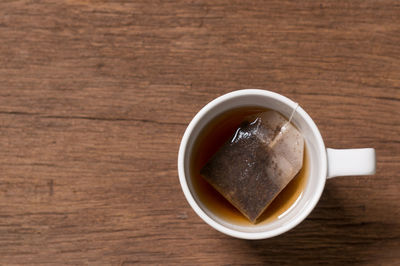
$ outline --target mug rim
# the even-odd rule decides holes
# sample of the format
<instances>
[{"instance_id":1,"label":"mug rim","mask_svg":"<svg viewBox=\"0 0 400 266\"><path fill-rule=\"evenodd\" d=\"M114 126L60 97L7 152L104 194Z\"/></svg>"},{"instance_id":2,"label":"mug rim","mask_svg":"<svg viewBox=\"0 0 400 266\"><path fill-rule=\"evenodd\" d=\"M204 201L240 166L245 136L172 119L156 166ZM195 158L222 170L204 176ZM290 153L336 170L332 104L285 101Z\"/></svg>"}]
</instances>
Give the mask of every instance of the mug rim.
<instances>
[{"instance_id":1,"label":"mug rim","mask_svg":"<svg viewBox=\"0 0 400 266\"><path fill-rule=\"evenodd\" d=\"M229 99L247 95L262 95L284 103L290 106L296 104L294 101L280 94L268 90L252 89L238 90L224 94L216 98L204 106L193 118L186 129L181 141L178 154L178 173L181 187L186 199L191 207L200 218L209 225L218 231L227 235L238 238L252 240L270 238L281 234L290 230L302 222L311 212L314 209L320 198L325 185L327 170L327 161L325 145L319 130L312 118L300 107L297 112L301 115L308 125L312 130L316 137L317 146L322 157L321 160L322 178L323 180L316 190L313 196L303 212L296 216L289 222L284 224L276 229L260 232L243 232L229 228L219 223L210 217L195 201L187 183L185 171L185 163L186 147L196 125L210 110Z\"/></svg>"}]
</instances>

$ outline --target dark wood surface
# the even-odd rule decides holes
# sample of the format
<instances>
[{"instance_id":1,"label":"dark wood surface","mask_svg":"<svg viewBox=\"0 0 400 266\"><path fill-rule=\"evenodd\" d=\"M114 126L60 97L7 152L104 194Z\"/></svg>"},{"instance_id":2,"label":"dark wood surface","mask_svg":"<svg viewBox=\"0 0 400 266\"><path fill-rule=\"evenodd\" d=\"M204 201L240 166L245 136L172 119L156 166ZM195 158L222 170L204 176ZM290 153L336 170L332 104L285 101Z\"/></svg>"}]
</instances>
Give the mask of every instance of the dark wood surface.
<instances>
[{"instance_id":1,"label":"dark wood surface","mask_svg":"<svg viewBox=\"0 0 400 266\"><path fill-rule=\"evenodd\" d=\"M16 1L6 0L0 2L0 264L83 265L176 264L326 264L399 265L400 259L400 5L397 0L375 1L103 1L90 0ZM364 177L346 177L329 180L320 202L309 218L289 233L269 240L249 241L230 238L210 228L191 210L181 191L177 174L177 156L180 140L189 121L202 106L222 93L245 88L269 89L283 94L299 102L317 123L327 146L336 148L375 147L377 152L377 175Z\"/></svg>"}]
</instances>

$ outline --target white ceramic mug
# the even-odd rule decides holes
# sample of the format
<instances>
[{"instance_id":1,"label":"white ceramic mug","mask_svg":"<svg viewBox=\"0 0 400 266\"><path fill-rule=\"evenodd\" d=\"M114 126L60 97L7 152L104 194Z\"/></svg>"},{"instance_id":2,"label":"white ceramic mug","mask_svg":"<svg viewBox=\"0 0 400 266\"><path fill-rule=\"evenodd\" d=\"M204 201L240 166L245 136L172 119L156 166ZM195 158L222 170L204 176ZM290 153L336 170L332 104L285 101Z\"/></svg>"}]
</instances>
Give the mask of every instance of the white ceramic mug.
<instances>
[{"instance_id":1,"label":"white ceramic mug","mask_svg":"<svg viewBox=\"0 0 400 266\"><path fill-rule=\"evenodd\" d=\"M192 185L189 168L189 158L192 147L201 130L213 119L225 111L245 106L257 106L276 110L288 118L297 104L291 100L279 94L270 91L249 89L236 91L221 96L209 103L199 111L187 127L181 142L178 157L178 168L180 183L185 196L190 205L199 216L208 224L217 230L231 236L244 239L263 239L273 237L292 229L306 218L317 204L324 188L326 179L337 176L362 175L374 174L376 165L375 152L374 148L356 149L326 149L319 130L309 115L299 106L293 117L292 123L298 128L303 135L306 143L309 160L309 174L306 185L302 194L283 216L266 224L242 226L223 219L213 213L200 201Z\"/></svg>"}]
</instances>

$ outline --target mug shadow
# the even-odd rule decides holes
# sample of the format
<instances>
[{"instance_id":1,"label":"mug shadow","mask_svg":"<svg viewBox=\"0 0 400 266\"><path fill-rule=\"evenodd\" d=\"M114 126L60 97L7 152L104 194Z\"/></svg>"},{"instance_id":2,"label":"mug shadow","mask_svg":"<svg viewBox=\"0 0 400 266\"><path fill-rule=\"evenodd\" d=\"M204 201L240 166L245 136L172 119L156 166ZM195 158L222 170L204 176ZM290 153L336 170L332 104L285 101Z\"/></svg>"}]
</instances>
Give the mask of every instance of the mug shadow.
<instances>
[{"instance_id":1,"label":"mug shadow","mask_svg":"<svg viewBox=\"0 0 400 266\"><path fill-rule=\"evenodd\" d=\"M256 241L238 240L231 242L236 250L243 250L242 255L251 263L274 264L306 265L315 264L331 264L338 265L349 264L356 265L373 263L373 260L385 258L385 246L397 243L392 234L398 231L397 225L393 223L371 221L367 220L371 213L366 218L364 205L342 202L338 196L342 188L336 187L334 183L329 182L326 187L318 205L306 220L292 230L280 236L269 239ZM375 208L378 216L379 209Z\"/></svg>"}]
</instances>

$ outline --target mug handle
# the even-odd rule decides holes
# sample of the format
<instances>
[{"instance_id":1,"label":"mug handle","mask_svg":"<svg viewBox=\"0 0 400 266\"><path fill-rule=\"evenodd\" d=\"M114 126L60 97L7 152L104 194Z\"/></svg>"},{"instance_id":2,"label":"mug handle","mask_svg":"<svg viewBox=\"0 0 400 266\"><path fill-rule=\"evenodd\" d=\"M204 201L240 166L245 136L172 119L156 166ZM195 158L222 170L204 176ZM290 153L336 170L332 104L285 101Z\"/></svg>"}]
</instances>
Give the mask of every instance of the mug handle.
<instances>
[{"instance_id":1,"label":"mug handle","mask_svg":"<svg viewBox=\"0 0 400 266\"><path fill-rule=\"evenodd\" d=\"M371 148L349 149L335 149L327 148L328 172L327 177L328 179L333 177L342 176L367 175L371 175L375 174L376 170L376 160L375 149Z\"/></svg>"}]
</instances>

